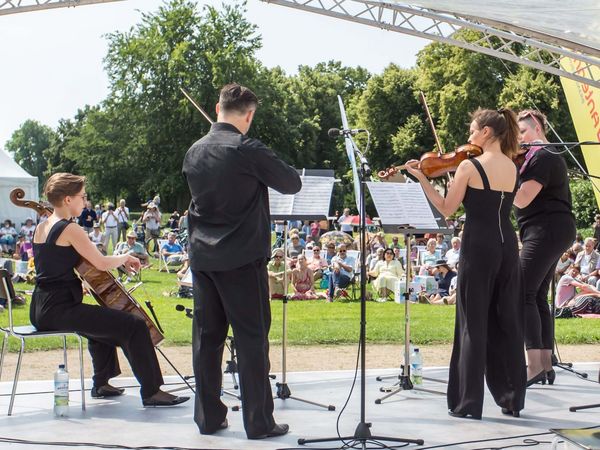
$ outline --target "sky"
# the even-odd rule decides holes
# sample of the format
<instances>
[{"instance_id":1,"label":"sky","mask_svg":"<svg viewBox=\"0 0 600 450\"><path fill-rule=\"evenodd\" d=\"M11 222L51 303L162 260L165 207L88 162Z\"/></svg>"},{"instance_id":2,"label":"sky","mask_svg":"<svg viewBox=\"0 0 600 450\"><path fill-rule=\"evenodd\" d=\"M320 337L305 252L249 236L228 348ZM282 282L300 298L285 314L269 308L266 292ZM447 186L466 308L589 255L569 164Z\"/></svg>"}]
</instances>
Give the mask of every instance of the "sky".
<instances>
[{"instance_id":1,"label":"sky","mask_svg":"<svg viewBox=\"0 0 600 450\"><path fill-rule=\"evenodd\" d=\"M87 104L96 104L105 98L108 92L108 80L103 68L103 59L107 51L106 34L116 31L126 31L141 21L141 12L156 12L163 0L125 0L127 1L14 14L0 16L0 60L3 68L0 72L0 149L20 125L29 118L55 128L60 118L72 118L77 110ZM416 59L416 53L430 41L422 39L256 0L248 0L247 18L256 25L263 39L263 47L258 53L258 58L268 67L280 66L289 74L296 74L298 65L310 65L329 60L338 60L347 66L363 66L372 73L379 73L392 62L402 67L412 67ZM207 3L218 7L222 1L198 0L199 9Z\"/></svg>"}]
</instances>

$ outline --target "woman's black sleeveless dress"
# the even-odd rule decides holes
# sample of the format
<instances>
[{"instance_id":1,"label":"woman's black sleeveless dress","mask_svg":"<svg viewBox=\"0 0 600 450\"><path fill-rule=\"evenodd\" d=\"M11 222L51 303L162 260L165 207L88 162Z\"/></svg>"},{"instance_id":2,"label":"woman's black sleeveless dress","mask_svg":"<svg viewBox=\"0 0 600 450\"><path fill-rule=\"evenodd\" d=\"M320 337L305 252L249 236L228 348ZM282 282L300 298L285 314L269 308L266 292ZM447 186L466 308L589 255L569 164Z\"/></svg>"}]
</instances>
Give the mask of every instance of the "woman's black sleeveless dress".
<instances>
[{"instance_id":1,"label":"woman's black sleeveless dress","mask_svg":"<svg viewBox=\"0 0 600 450\"><path fill-rule=\"evenodd\" d=\"M480 162L473 157L472 162L480 174L484 188L479 190L468 186L463 202L466 213L459 262L454 345L451 358L447 398L449 410L457 414L467 414L476 419L481 419L484 395L484 374L489 389L498 405L513 411L520 411L524 406L526 387L526 372L523 331L524 301L517 237L510 220L510 215L517 187L511 192L491 190L488 179Z\"/></svg>"},{"instance_id":2,"label":"woman's black sleeveless dress","mask_svg":"<svg viewBox=\"0 0 600 450\"><path fill-rule=\"evenodd\" d=\"M121 346L130 364L133 372L140 384L142 398L148 398L155 394L163 383L161 372L146 324L142 319L128 313L83 303L82 284L74 272L74 268L81 257L72 246L62 246L55 244L58 238L71 221L64 219L53 225L48 234L46 243L33 243L36 272L36 284L32 298L30 313L31 323L40 331L58 330L78 332L88 339L88 348L92 358L94 373L93 379L95 387L101 387L108 383L109 379L120 374L120 369L115 346Z\"/></svg>"}]
</instances>

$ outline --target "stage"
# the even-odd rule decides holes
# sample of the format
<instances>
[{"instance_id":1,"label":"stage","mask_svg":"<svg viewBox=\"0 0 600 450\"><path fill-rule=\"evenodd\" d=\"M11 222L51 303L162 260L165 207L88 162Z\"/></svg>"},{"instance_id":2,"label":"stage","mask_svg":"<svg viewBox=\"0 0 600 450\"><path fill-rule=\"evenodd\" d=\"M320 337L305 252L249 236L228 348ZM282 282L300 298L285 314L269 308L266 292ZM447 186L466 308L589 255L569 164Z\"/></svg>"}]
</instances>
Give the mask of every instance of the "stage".
<instances>
[{"instance_id":1,"label":"stage","mask_svg":"<svg viewBox=\"0 0 600 450\"><path fill-rule=\"evenodd\" d=\"M51 448L71 448L66 446L42 447L40 441L83 442L129 446L178 447L205 449L274 449L297 447L297 438L329 437L336 434L336 420L352 383L353 371L289 373L287 381L293 395L314 401L336 405L336 411L330 411L294 400L275 400L276 421L290 424L290 433L286 436L258 441L246 441L240 412L228 411L230 428L211 436L200 435L193 421L193 401L174 408L142 408L136 387L128 388L125 395L115 400L96 400L86 395L87 410L82 413L75 367L71 374L70 412L68 418L54 419L52 408L52 381L21 381L12 416L7 418L10 383L0 383L0 411L3 415L0 425L0 448L30 449ZM447 415L445 396L411 391L398 394L378 405L373 402L382 395L378 388L386 384L375 380L378 375L397 374L397 369L367 371L367 388L366 419L373 424L371 430L374 435L421 439L425 441L424 447L475 449L523 444L523 438L466 444L454 444L461 442L547 432L549 428L574 428L600 425L600 408L575 412L568 412L569 406L600 402L600 386L558 369L555 386L537 386L529 389L525 408L520 419L502 415L487 392L482 421L452 418ZM341 435L353 434L360 417L358 381L352 398L340 422ZM598 363L576 364L577 369L587 371L591 380L598 380ZM447 368L425 368L425 377L447 379ZM538 448L550 448L554 435L532 437L543 442ZM445 391L445 384L426 381L423 387ZM7 444L6 437L40 442L24 444ZM118 378L114 385L132 386L136 380ZM341 446L326 443L307 445L303 448L336 447ZM234 398L226 395L225 402L231 406L238 404ZM226 375L226 389L231 388L231 379ZM177 383L176 377L169 377L168 382ZM188 395L189 391L181 391L181 395ZM12 374L4 373L4 379Z\"/></svg>"}]
</instances>

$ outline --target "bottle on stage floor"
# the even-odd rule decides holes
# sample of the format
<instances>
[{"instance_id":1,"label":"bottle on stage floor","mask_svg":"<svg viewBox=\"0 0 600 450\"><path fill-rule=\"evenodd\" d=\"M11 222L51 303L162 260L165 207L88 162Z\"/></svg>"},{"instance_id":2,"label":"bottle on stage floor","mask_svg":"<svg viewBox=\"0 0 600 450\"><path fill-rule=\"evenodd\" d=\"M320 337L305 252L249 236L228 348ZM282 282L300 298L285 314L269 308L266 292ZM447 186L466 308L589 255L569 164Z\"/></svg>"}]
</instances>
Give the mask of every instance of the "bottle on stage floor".
<instances>
[{"instance_id":1,"label":"bottle on stage floor","mask_svg":"<svg viewBox=\"0 0 600 450\"><path fill-rule=\"evenodd\" d=\"M56 417L63 417L68 415L69 403L69 377L68 373L65 369L65 365L62 363L54 374L54 413Z\"/></svg>"},{"instance_id":2,"label":"bottle on stage floor","mask_svg":"<svg viewBox=\"0 0 600 450\"><path fill-rule=\"evenodd\" d=\"M412 354L410 359L411 369L411 381L413 385L422 385L423 381L422 376L422 357L420 352L418 348L415 348Z\"/></svg>"}]
</instances>

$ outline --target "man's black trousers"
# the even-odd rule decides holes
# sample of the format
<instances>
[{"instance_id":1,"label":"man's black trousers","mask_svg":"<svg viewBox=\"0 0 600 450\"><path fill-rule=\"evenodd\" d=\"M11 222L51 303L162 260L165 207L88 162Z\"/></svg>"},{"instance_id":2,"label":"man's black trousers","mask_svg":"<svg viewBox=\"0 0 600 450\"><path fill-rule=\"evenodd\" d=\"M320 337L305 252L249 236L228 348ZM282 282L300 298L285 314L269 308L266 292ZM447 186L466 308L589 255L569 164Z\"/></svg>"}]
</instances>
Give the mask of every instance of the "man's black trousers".
<instances>
[{"instance_id":1,"label":"man's black trousers","mask_svg":"<svg viewBox=\"0 0 600 450\"><path fill-rule=\"evenodd\" d=\"M229 325L231 325L237 349L244 426L248 437L260 436L270 431L275 425L273 417L273 400L269 376L270 369L268 336L271 320L266 260L262 259L233 270L223 271L193 271L194 297L193 342L193 362L196 385L195 420L201 433L213 433L225 419L227 408L221 400L223 350Z\"/></svg>"}]
</instances>

